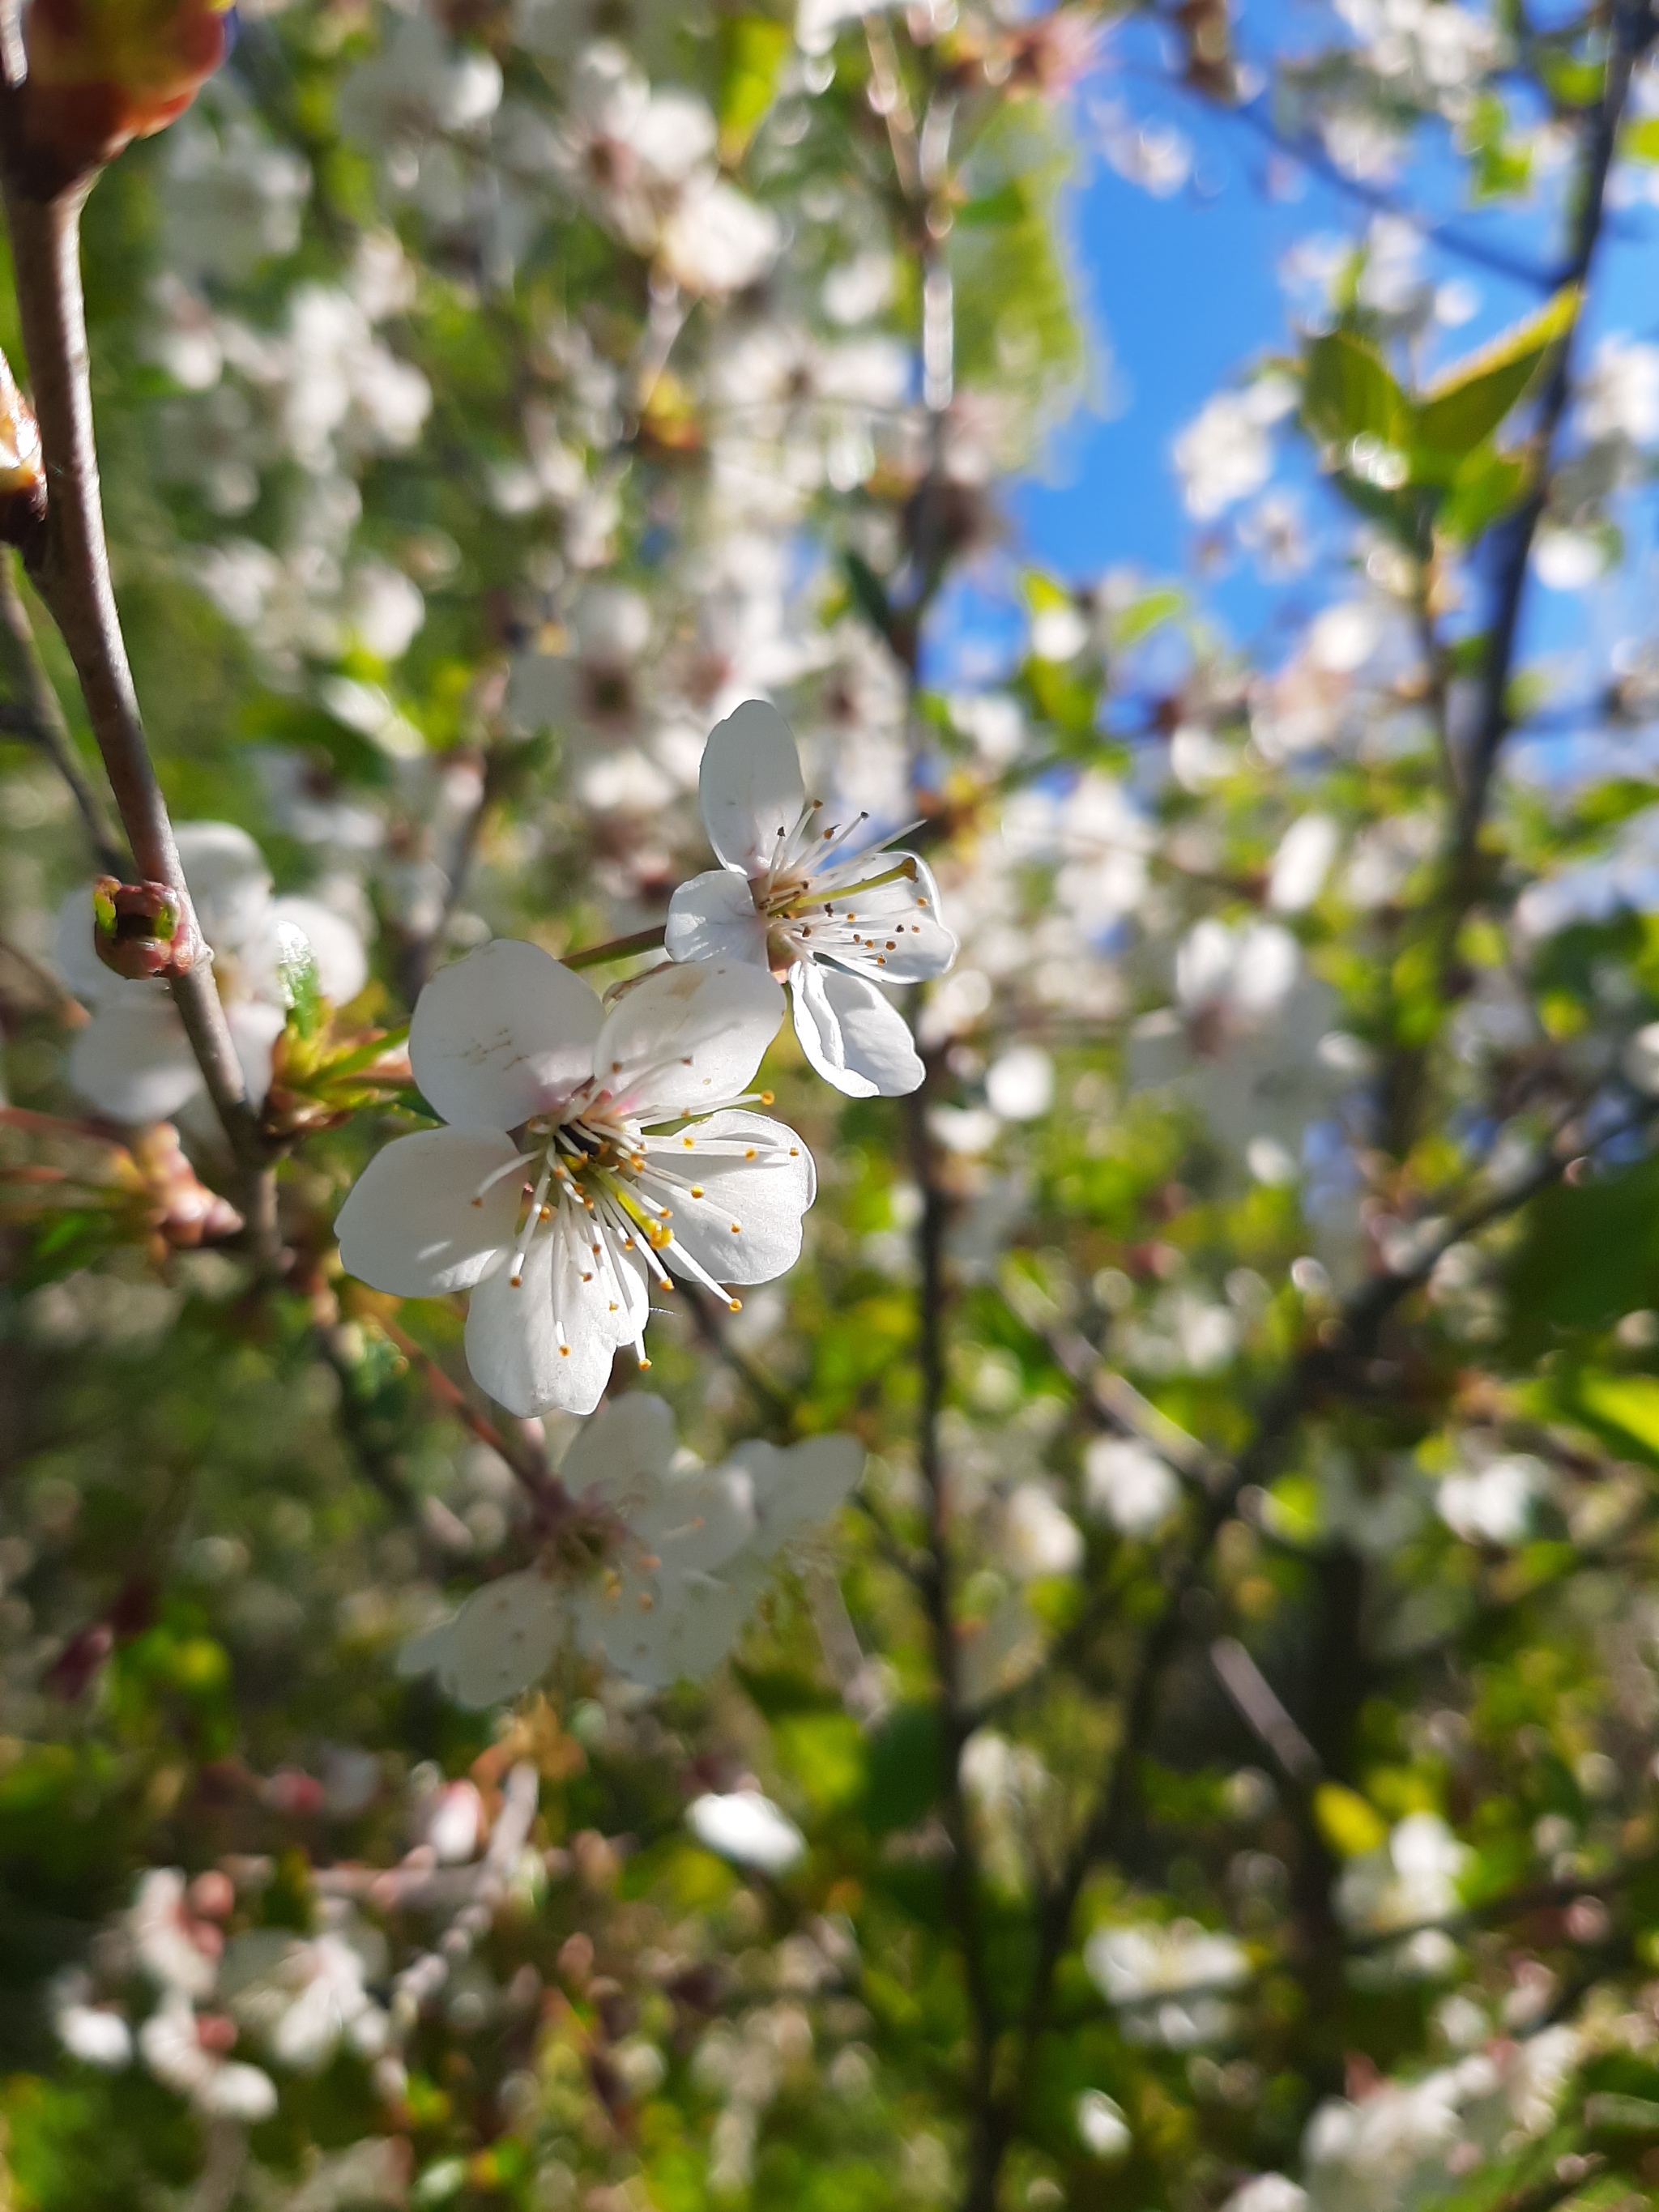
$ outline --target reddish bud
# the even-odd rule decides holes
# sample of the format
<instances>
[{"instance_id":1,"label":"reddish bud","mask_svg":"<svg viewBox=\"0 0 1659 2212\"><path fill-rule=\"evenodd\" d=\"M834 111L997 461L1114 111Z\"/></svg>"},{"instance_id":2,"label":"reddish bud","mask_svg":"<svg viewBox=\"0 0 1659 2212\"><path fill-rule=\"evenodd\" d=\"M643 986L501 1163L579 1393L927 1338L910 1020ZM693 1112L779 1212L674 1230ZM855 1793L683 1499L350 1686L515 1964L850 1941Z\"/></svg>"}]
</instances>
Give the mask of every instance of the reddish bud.
<instances>
[{"instance_id":1,"label":"reddish bud","mask_svg":"<svg viewBox=\"0 0 1659 2212\"><path fill-rule=\"evenodd\" d=\"M191 965L177 896L167 885L152 881L126 885L108 876L98 878L93 887L94 946L100 960L118 975L134 980L184 974Z\"/></svg>"},{"instance_id":2,"label":"reddish bud","mask_svg":"<svg viewBox=\"0 0 1659 2212\"><path fill-rule=\"evenodd\" d=\"M161 130L187 106L227 54L231 35L230 0L32 0L23 23L27 76L21 92L21 176L27 187L48 198L106 163L133 139Z\"/></svg>"}]
</instances>

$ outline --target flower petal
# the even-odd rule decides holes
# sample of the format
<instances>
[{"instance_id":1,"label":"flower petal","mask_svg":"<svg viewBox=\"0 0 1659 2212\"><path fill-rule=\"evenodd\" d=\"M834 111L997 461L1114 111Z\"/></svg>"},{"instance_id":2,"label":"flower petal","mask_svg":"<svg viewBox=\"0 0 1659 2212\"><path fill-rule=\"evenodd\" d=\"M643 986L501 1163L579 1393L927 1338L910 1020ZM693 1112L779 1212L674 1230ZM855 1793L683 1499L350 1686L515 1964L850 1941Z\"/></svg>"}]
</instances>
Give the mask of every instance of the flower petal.
<instances>
[{"instance_id":1,"label":"flower petal","mask_svg":"<svg viewBox=\"0 0 1659 2212\"><path fill-rule=\"evenodd\" d=\"M825 938L822 951L855 972L888 982L904 983L928 980L947 972L956 957L959 941L941 920L939 890L930 871L918 855L879 850L839 868L827 884L814 888L838 910L836 921L811 922L814 947L821 933ZM855 893L850 899L834 887L837 879L850 887L908 861L914 865L916 874ZM850 926L838 916L851 908Z\"/></svg>"},{"instance_id":2,"label":"flower petal","mask_svg":"<svg viewBox=\"0 0 1659 2212\"><path fill-rule=\"evenodd\" d=\"M711 732L703 755L700 776L700 799L705 829L716 855L726 866L751 875L765 872L781 837L794 829L805 802L805 790L796 745L787 725L776 709L757 700L743 703Z\"/></svg>"},{"instance_id":3,"label":"flower petal","mask_svg":"<svg viewBox=\"0 0 1659 2212\"><path fill-rule=\"evenodd\" d=\"M659 1487L677 1446L672 1411L662 1399L643 1391L633 1391L603 1409L578 1433L558 1472L565 1488L576 1497L593 1489L623 1510L650 1496Z\"/></svg>"},{"instance_id":4,"label":"flower petal","mask_svg":"<svg viewBox=\"0 0 1659 2212\"><path fill-rule=\"evenodd\" d=\"M782 988L767 972L728 960L665 963L625 990L609 1012L592 1051L593 1070L623 1110L647 1125L725 1103L745 1091L782 1019Z\"/></svg>"},{"instance_id":5,"label":"flower petal","mask_svg":"<svg viewBox=\"0 0 1659 2212\"><path fill-rule=\"evenodd\" d=\"M676 1194L672 1225L676 1241L714 1279L725 1284L758 1284L784 1273L799 1255L802 1218L816 1197L816 1167L804 1142L782 1124L744 1110L716 1113L684 1133L692 1139L681 1166L687 1174L694 1169L705 1197ZM716 1155L706 1148L712 1140L753 1138L756 1158ZM673 1254L662 1255L672 1267Z\"/></svg>"},{"instance_id":6,"label":"flower petal","mask_svg":"<svg viewBox=\"0 0 1659 2212\"><path fill-rule=\"evenodd\" d=\"M592 1413L608 1383L617 1340L596 1287L581 1282L572 1238L556 1231L535 1236L525 1260L520 1285L514 1288L511 1266L503 1265L484 1278L472 1293L465 1337L468 1368L478 1384L508 1411L525 1418L556 1409L582 1414Z\"/></svg>"},{"instance_id":7,"label":"flower petal","mask_svg":"<svg viewBox=\"0 0 1659 2212\"><path fill-rule=\"evenodd\" d=\"M76 1034L70 1054L69 1074L71 1085L100 1111L118 1121L140 1122L169 1118L202 1089L202 1079L181 1021L165 989L141 982L121 985L103 999L91 1021Z\"/></svg>"},{"instance_id":8,"label":"flower petal","mask_svg":"<svg viewBox=\"0 0 1659 2212\"><path fill-rule=\"evenodd\" d=\"M783 1546L830 1519L861 1479L866 1456L864 1444L848 1434L816 1436L784 1449L759 1438L742 1442L732 1455L732 1464L744 1468L749 1476L760 1523L750 1547L761 1557L770 1558Z\"/></svg>"},{"instance_id":9,"label":"flower petal","mask_svg":"<svg viewBox=\"0 0 1659 2212\"><path fill-rule=\"evenodd\" d=\"M560 1103L592 1070L593 1043L605 1017L592 988L538 947L520 941L498 939L440 972L422 992L410 1027L410 1060L419 1089L445 1121L461 1128L508 1130Z\"/></svg>"},{"instance_id":10,"label":"flower petal","mask_svg":"<svg viewBox=\"0 0 1659 2212\"><path fill-rule=\"evenodd\" d=\"M263 927L267 917L272 881L264 860L252 837L235 825L218 821L179 823L175 833L179 859L203 932L216 950L232 950Z\"/></svg>"},{"instance_id":11,"label":"flower petal","mask_svg":"<svg viewBox=\"0 0 1659 2212\"><path fill-rule=\"evenodd\" d=\"M904 1020L871 981L814 963L798 963L789 973L796 1034L810 1063L830 1084L850 1097L901 1096L916 1090L925 1072Z\"/></svg>"},{"instance_id":12,"label":"flower petal","mask_svg":"<svg viewBox=\"0 0 1659 2212\"><path fill-rule=\"evenodd\" d=\"M435 1669L445 1693L463 1706L477 1711L513 1698L544 1674L552 1661L560 1639L561 1612L555 1587L537 1568L531 1568L495 1579L471 1594L453 1619L406 1648L398 1662L400 1674Z\"/></svg>"},{"instance_id":13,"label":"flower petal","mask_svg":"<svg viewBox=\"0 0 1659 2212\"><path fill-rule=\"evenodd\" d=\"M489 1176L519 1160L517 1148L503 1135L442 1128L398 1138L374 1158L346 1200L335 1225L346 1271L380 1290L401 1296L432 1296L473 1287L511 1246L523 1176L512 1171L480 1193Z\"/></svg>"},{"instance_id":14,"label":"flower petal","mask_svg":"<svg viewBox=\"0 0 1659 2212\"><path fill-rule=\"evenodd\" d=\"M671 899L665 942L671 958L678 962L723 958L768 968L767 922L756 908L748 878L726 867L702 872L678 886Z\"/></svg>"},{"instance_id":15,"label":"flower petal","mask_svg":"<svg viewBox=\"0 0 1659 2212\"><path fill-rule=\"evenodd\" d=\"M274 1046L284 1026L285 1017L283 1009L261 1000L235 1000L225 1008L227 1022L250 1097L256 1105L263 1103L270 1086Z\"/></svg>"},{"instance_id":16,"label":"flower petal","mask_svg":"<svg viewBox=\"0 0 1659 2212\"><path fill-rule=\"evenodd\" d=\"M338 1006L356 997L368 980L368 966L362 936L350 921L316 899L297 896L277 898L271 905L272 920L296 926L309 945L317 966L318 985L324 997Z\"/></svg>"}]
</instances>

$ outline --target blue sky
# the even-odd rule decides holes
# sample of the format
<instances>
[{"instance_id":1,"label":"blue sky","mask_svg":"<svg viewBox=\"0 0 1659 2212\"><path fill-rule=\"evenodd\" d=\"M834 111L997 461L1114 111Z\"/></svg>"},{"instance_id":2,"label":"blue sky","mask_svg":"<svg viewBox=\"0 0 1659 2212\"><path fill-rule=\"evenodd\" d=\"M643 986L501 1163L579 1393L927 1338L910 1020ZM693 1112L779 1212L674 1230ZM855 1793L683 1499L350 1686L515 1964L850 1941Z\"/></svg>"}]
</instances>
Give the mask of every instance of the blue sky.
<instances>
[{"instance_id":1,"label":"blue sky","mask_svg":"<svg viewBox=\"0 0 1659 2212\"><path fill-rule=\"evenodd\" d=\"M1075 580L1124 562L1161 574L1188 572L1198 533L1182 511L1170 449L1175 435L1232 371L1287 340L1279 264L1295 242L1316 232L1358 236L1369 210L1320 174L1285 165L1247 121L1222 115L1163 83L1146 27L1129 33L1080 104L1086 142L1091 101L1117 100L1139 117L1167 118L1185 131L1196 149L1193 180L1176 196L1159 200L1122 178L1097 152L1073 202L1073 233L1092 319L1110 365L1106 412L1082 414L1057 435L1045 470L1018 488L1012 501L1018 550ZM1620 213L1603 251L1593 336L1611 328L1659 339L1659 256L1653 207ZM1474 240L1543 266L1559 249L1541 209L1489 215L1457 207L1457 174L1446 155L1431 152L1413 170L1411 192ZM1474 319L1444 339L1443 358L1466 351L1534 304L1539 295L1434 245L1425 265L1437 276L1463 278L1480 296ZM1261 623L1274 597L1238 566L1206 584L1206 601L1239 635ZM1331 21L1325 13L1273 0L1245 9L1243 43L1256 53ZM1528 611L1534 644L1565 651L1595 611L1533 586ZM1328 568L1310 586L1323 597L1341 588L1340 572Z\"/></svg>"}]
</instances>

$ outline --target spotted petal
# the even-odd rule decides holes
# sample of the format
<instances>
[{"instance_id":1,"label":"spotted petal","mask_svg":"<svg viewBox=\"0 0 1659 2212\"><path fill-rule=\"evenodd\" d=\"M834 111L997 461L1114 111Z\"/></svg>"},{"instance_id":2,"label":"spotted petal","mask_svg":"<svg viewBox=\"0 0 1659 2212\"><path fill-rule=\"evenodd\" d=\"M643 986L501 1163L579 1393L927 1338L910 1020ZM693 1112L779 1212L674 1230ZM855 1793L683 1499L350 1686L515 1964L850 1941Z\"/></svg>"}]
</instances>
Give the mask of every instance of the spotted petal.
<instances>
[{"instance_id":1,"label":"spotted petal","mask_svg":"<svg viewBox=\"0 0 1659 2212\"><path fill-rule=\"evenodd\" d=\"M511 1267L504 1264L485 1278L471 1295L465 1338L468 1369L482 1388L513 1413L525 1418L554 1410L591 1413L606 1388L618 1339L597 1285L582 1284L574 1241L562 1235L544 1232L533 1238L515 1288Z\"/></svg>"},{"instance_id":2,"label":"spotted petal","mask_svg":"<svg viewBox=\"0 0 1659 2212\"><path fill-rule=\"evenodd\" d=\"M646 1125L722 1105L746 1091L782 1019L782 989L769 973L730 960L665 963L624 992L611 1009L593 1048L594 1074L611 1090L619 1109Z\"/></svg>"},{"instance_id":3,"label":"spotted petal","mask_svg":"<svg viewBox=\"0 0 1659 2212\"><path fill-rule=\"evenodd\" d=\"M786 1273L799 1255L803 1218L816 1194L816 1173L811 1153L799 1138L776 1121L742 1110L715 1114L684 1133L693 1140L677 1164L688 1178L694 1173L704 1196L677 1195L672 1224L676 1241L715 1282L744 1285L768 1281ZM711 1147L723 1142L735 1147L730 1153L716 1152Z\"/></svg>"},{"instance_id":4,"label":"spotted petal","mask_svg":"<svg viewBox=\"0 0 1659 2212\"><path fill-rule=\"evenodd\" d=\"M422 1091L443 1119L459 1127L506 1131L560 1103L592 1070L593 1045L604 1018L599 999L588 985L537 945L502 939L492 942L439 973L422 993L410 1026L410 1063Z\"/></svg>"}]
</instances>

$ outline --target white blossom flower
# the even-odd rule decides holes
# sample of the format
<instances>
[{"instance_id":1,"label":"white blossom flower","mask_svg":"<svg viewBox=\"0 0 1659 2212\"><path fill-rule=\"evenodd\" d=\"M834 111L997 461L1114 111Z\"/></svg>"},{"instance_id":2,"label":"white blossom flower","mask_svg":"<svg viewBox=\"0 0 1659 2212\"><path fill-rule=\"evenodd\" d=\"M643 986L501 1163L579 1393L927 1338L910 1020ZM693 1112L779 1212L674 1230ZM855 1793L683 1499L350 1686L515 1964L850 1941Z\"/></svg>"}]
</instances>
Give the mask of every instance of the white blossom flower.
<instances>
[{"instance_id":1,"label":"white blossom flower","mask_svg":"<svg viewBox=\"0 0 1659 2212\"><path fill-rule=\"evenodd\" d=\"M611 41L599 41L579 55L571 74L566 114L553 150L553 160L574 193L595 216L642 255L655 252L665 218L676 204L683 188L714 156L718 133L715 118L705 101L688 90L654 90L622 48Z\"/></svg>"},{"instance_id":2,"label":"white blossom flower","mask_svg":"<svg viewBox=\"0 0 1659 2212\"><path fill-rule=\"evenodd\" d=\"M1085 1449L1083 1465L1085 1503L1091 1516L1105 1520L1121 1534L1144 1538L1155 1533L1178 1507L1182 1492L1178 1477L1158 1455L1138 1439L1101 1437L1092 1439Z\"/></svg>"},{"instance_id":3,"label":"white blossom flower","mask_svg":"<svg viewBox=\"0 0 1659 2212\"><path fill-rule=\"evenodd\" d=\"M707 1793L694 1800L687 1812L687 1823L698 1841L713 1852L740 1866L750 1867L776 1877L787 1872L805 1854L806 1843L799 1830L772 1801L753 1789L723 1794Z\"/></svg>"},{"instance_id":4,"label":"white blossom flower","mask_svg":"<svg viewBox=\"0 0 1659 2212\"><path fill-rule=\"evenodd\" d=\"M1243 1948L1231 1937L1183 1919L1167 1926L1151 1923L1097 1929L1085 1946L1085 1964L1091 1976L1122 2018L1123 2033L1132 2040L1162 2043L1170 2049L1188 2049L1218 2040L1231 2031L1235 2012L1225 1996L1249 1978L1249 1959Z\"/></svg>"},{"instance_id":5,"label":"white blossom flower","mask_svg":"<svg viewBox=\"0 0 1659 2212\"><path fill-rule=\"evenodd\" d=\"M1349 1925L1377 1933L1411 1929L1451 1915L1458 1908L1460 1881L1473 1856L1437 1814L1422 1811L1407 1816L1393 1828L1385 1845L1352 1860L1344 1869L1335 1892L1338 1912Z\"/></svg>"},{"instance_id":6,"label":"white blossom flower","mask_svg":"<svg viewBox=\"0 0 1659 2212\"><path fill-rule=\"evenodd\" d=\"M206 1998L215 1988L218 1966L218 1949L210 1947L218 1931L195 1920L185 1910L185 1877L178 1868L152 1868L141 1877L134 1900L126 1915L126 1929L140 1965L164 1990L173 1990L190 2001Z\"/></svg>"},{"instance_id":7,"label":"white blossom flower","mask_svg":"<svg viewBox=\"0 0 1659 2212\"><path fill-rule=\"evenodd\" d=\"M817 1437L784 1450L756 1439L739 1445L725 1465L708 1470L677 1452L672 1412L661 1399L633 1391L591 1420L573 1443L560 1469L562 1484L583 1505L612 1514L620 1524L618 1545L595 1582L583 1589L561 1588L536 1567L500 1578L472 1594L458 1614L405 1645L398 1664L406 1674L435 1668L441 1686L458 1702L477 1709L510 1698L538 1677L567 1640L635 1681L653 1688L713 1671L737 1637L758 1592L766 1565L833 1515L860 1476L865 1454L851 1437Z\"/></svg>"},{"instance_id":8,"label":"white blossom flower","mask_svg":"<svg viewBox=\"0 0 1659 2212\"><path fill-rule=\"evenodd\" d=\"M369 1972L384 1965L384 1943L373 1930L343 1925L306 1939L281 1929L256 1929L237 1936L228 1946L221 1978L222 1994L237 2022L261 2039L276 2061L301 2073L320 2072L343 2044L362 2056L374 2056L386 2046L388 2017L365 1987Z\"/></svg>"},{"instance_id":9,"label":"white blossom flower","mask_svg":"<svg viewBox=\"0 0 1659 2212\"><path fill-rule=\"evenodd\" d=\"M608 1012L586 982L534 945L498 939L441 972L422 992L410 1026L410 1058L417 1085L448 1126L396 1139L376 1157L349 1196L337 1224L344 1267L378 1288L410 1297L471 1290L465 1346L474 1379L514 1413L591 1412L605 1389L616 1349L632 1343L643 1366L648 1282L672 1289L668 1270L726 1297L720 1284L766 1282L793 1265L817 1182L807 1150L782 1124L746 1111L747 1089L780 1019L781 993L769 977L732 962L664 965L622 991Z\"/></svg>"},{"instance_id":10,"label":"white blossom flower","mask_svg":"<svg viewBox=\"0 0 1659 2212\"><path fill-rule=\"evenodd\" d=\"M343 1004L362 989L368 970L362 939L349 922L314 899L275 896L263 856L246 833L229 823L195 823L178 826L177 844L245 1080L253 1101L262 1102L270 1085L273 1048L284 1024L297 975L313 963L317 986L325 999ZM203 1092L203 1079L178 1011L163 983L119 977L99 961L94 950L90 891L72 893L60 911L55 960L66 982L92 1011L92 1019L75 1034L68 1063L70 1081L98 1110L120 1121L168 1119Z\"/></svg>"},{"instance_id":11,"label":"white blossom flower","mask_svg":"<svg viewBox=\"0 0 1659 2212\"><path fill-rule=\"evenodd\" d=\"M1079 2137L1092 2158L1106 2162L1115 2162L1127 2155L1133 2144L1133 2135L1121 2106L1103 2092L1095 2089L1081 2092L1074 2103L1073 2116Z\"/></svg>"},{"instance_id":12,"label":"white blossom flower","mask_svg":"<svg viewBox=\"0 0 1659 2212\"><path fill-rule=\"evenodd\" d=\"M486 52L455 47L429 15L415 12L396 18L382 51L352 70L341 86L337 107L343 133L392 156L394 180L405 187L414 181L410 164L428 141L451 132L475 131L494 114L502 98L501 66Z\"/></svg>"},{"instance_id":13,"label":"white blossom flower","mask_svg":"<svg viewBox=\"0 0 1659 2212\"><path fill-rule=\"evenodd\" d=\"M234 2034L233 2024L222 2015L198 2018L187 1997L176 1990L168 1991L160 2008L143 2023L137 2038L140 2054L149 2072L165 2086L186 2097L209 2116L256 2124L270 2117L276 2108L276 2091L269 2075L258 2068L225 2057L222 2044Z\"/></svg>"},{"instance_id":14,"label":"white blossom flower","mask_svg":"<svg viewBox=\"0 0 1659 2212\"><path fill-rule=\"evenodd\" d=\"M845 850L863 817L822 827L822 801L807 799L793 738L781 715L761 702L748 702L713 731L701 767L701 800L705 829L721 866L682 884L672 899L665 943L672 957L683 962L719 957L748 963L788 980L798 1037L809 1061L828 1081L850 1097L898 1096L917 1087L924 1073L907 1024L878 986L915 981L945 974L955 955L957 941L939 919L938 891L925 863L915 854L882 849L848 859Z\"/></svg>"},{"instance_id":15,"label":"white blossom flower","mask_svg":"<svg viewBox=\"0 0 1659 2212\"><path fill-rule=\"evenodd\" d=\"M1271 474L1273 459L1270 425L1286 411L1280 379L1263 379L1243 392L1217 393L1176 438L1172 451L1187 510L1196 520L1213 521L1230 506L1262 489Z\"/></svg>"},{"instance_id":16,"label":"white blossom flower","mask_svg":"<svg viewBox=\"0 0 1659 2212\"><path fill-rule=\"evenodd\" d=\"M66 2051L77 2060L106 2071L120 2071L131 2063L134 2042L128 2021L121 2013L107 2006L89 2002L93 1985L86 1974L72 1971L57 1978L47 1996L53 2031Z\"/></svg>"},{"instance_id":17,"label":"white blossom flower","mask_svg":"<svg viewBox=\"0 0 1659 2212\"><path fill-rule=\"evenodd\" d=\"M1238 929L1206 918L1183 939L1176 959L1176 1005L1138 1020L1130 1039L1130 1078L1134 1087L1176 1087L1192 1098L1219 1143L1248 1162L1251 1173L1263 1182L1286 1181L1295 1175L1306 1126L1328 1112L1352 1076L1352 1058L1332 1024L1337 1002L1327 984L1302 974L1299 949L1287 931L1276 923L1255 922Z\"/></svg>"},{"instance_id":18,"label":"white blossom flower","mask_svg":"<svg viewBox=\"0 0 1659 2212\"><path fill-rule=\"evenodd\" d=\"M1466 1541L1510 1547L1523 1541L1528 1532L1534 1504L1548 1490L1548 1469L1543 1462L1531 1454L1516 1454L1491 1458L1483 1464L1453 1474L1439 1483L1434 1500L1442 1520Z\"/></svg>"},{"instance_id":19,"label":"white blossom flower","mask_svg":"<svg viewBox=\"0 0 1659 2212\"><path fill-rule=\"evenodd\" d=\"M1074 1573L1082 1564L1085 1547L1082 1534L1072 1519L1038 1482L1019 1484L1008 1498L1002 1516L1002 1550L1009 1571L1022 1581Z\"/></svg>"}]
</instances>

